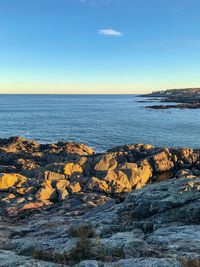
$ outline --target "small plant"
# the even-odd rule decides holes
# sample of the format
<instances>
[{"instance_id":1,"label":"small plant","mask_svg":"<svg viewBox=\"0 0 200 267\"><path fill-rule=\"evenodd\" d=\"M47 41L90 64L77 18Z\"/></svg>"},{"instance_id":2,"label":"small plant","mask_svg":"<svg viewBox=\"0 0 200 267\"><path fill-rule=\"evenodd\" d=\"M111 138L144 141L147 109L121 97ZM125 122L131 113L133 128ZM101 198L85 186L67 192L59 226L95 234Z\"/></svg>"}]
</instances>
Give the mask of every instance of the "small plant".
<instances>
[{"instance_id":1,"label":"small plant","mask_svg":"<svg viewBox=\"0 0 200 267\"><path fill-rule=\"evenodd\" d=\"M71 250L68 256L68 259L71 264L75 264L80 262L81 261L85 260L92 259L92 255L91 248L92 250L91 242L89 238L84 238L86 239L80 239L77 243L75 247Z\"/></svg>"},{"instance_id":2,"label":"small plant","mask_svg":"<svg viewBox=\"0 0 200 267\"><path fill-rule=\"evenodd\" d=\"M180 261L181 267L200 267L200 258L182 258Z\"/></svg>"},{"instance_id":3,"label":"small plant","mask_svg":"<svg viewBox=\"0 0 200 267\"><path fill-rule=\"evenodd\" d=\"M79 239L76 245L70 252L68 256L69 261L73 264L82 261L82 260L91 259L93 258L92 253L92 246L90 238L94 237L95 233L95 231L92 225L88 223L87 224L83 224L76 227L71 227L69 230L69 232L70 236L79 238Z\"/></svg>"},{"instance_id":4,"label":"small plant","mask_svg":"<svg viewBox=\"0 0 200 267\"><path fill-rule=\"evenodd\" d=\"M71 227L69 230L69 232L70 236L75 237L77 237L81 239L91 238L94 237L95 232L93 226L90 224L82 224L84 225L80 225L76 227Z\"/></svg>"},{"instance_id":5,"label":"small plant","mask_svg":"<svg viewBox=\"0 0 200 267\"><path fill-rule=\"evenodd\" d=\"M93 248L92 252L91 250L92 259L93 259L104 262L111 262L126 258L125 257L125 254L122 248L113 248L109 247L109 244L100 244L97 249Z\"/></svg>"},{"instance_id":6,"label":"small plant","mask_svg":"<svg viewBox=\"0 0 200 267\"><path fill-rule=\"evenodd\" d=\"M64 254L59 253L50 251L46 251L38 250L33 253L33 257L34 257L39 260L42 260L56 263L63 264L67 264L68 257L67 254L64 253Z\"/></svg>"}]
</instances>

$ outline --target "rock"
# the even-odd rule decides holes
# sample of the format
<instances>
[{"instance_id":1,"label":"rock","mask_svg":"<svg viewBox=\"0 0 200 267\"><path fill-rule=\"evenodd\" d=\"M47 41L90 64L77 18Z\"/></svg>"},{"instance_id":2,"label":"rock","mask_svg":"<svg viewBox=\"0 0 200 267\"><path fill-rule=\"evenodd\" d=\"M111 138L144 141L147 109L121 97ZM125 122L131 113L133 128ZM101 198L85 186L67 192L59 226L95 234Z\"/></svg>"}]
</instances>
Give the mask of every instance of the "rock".
<instances>
[{"instance_id":1,"label":"rock","mask_svg":"<svg viewBox=\"0 0 200 267\"><path fill-rule=\"evenodd\" d=\"M200 176L200 170L196 169L197 168L192 168L192 173L196 176Z\"/></svg>"},{"instance_id":2,"label":"rock","mask_svg":"<svg viewBox=\"0 0 200 267\"><path fill-rule=\"evenodd\" d=\"M94 260L87 260L83 261L80 263L74 266L77 267L100 267L100 265L98 261ZM102 263L101 266L104 266L102 264L104 263Z\"/></svg>"},{"instance_id":3,"label":"rock","mask_svg":"<svg viewBox=\"0 0 200 267\"><path fill-rule=\"evenodd\" d=\"M182 169L180 170L176 173L176 177L187 177L188 175L192 175L193 173L191 170L187 169Z\"/></svg>"},{"instance_id":4,"label":"rock","mask_svg":"<svg viewBox=\"0 0 200 267\"><path fill-rule=\"evenodd\" d=\"M125 242L124 247L123 249L126 256L130 258L131 257L138 258L147 255L148 249L148 244L147 242L143 240L138 238L139 239L128 240L130 241Z\"/></svg>"},{"instance_id":5,"label":"rock","mask_svg":"<svg viewBox=\"0 0 200 267\"><path fill-rule=\"evenodd\" d=\"M64 172L64 168L65 164L63 163L50 163L52 164L48 164L45 166L45 170L50 172L60 174L62 175Z\"/></svg>"},{"instance_id":6,"label":"rock","mask_svg":"<svg viewBox=\"0 0 200 267\"><path fill-rule=\"evenodd\" d=\"M69 176L74 175L72 174L78 175L82 174L83 171L81 166L78 164L72 163L74 162L69 162L71 163L67 163L64 168L64 174L69 175Z\"/></svg>"},{"instance_id":7,"label":"rock","mask_svg":"<svg viewBox=\"0 0 200 267\"><path fill-rule=\"evenodd\" d=\"M35 164L37 163L33 161L35 160L27 159L25 159L19 158L17 161L18 168L24 170L32 170L40 167L38 166L40 165Z\"/></svg>"},{"instance_id":8,"label":"rock","mask_svg":"<svg viewBox=\"0 0 200 267\"><path fill-rule=\"evenodd\" d=\"M2 202L6 202L9 203L14 199L17 197L13 194L8 194L6 197L1 199Z\"/></svg>"},{"instance_id":9,"label":"rock","mask_svg":"<svg viewBox=\"0 0 200 267\"><path fill-rule=\"evenodd\" d=\"M30 192L30 194L34 194L37 190L35 187L31 186L29 187L23 187L16 190L16 194L17 193L21 195L28 195Z\"/></svg>"},{"instance_id":10,"label":"rock","mask_svg":"<svg viewBox=\"0 0 200 267\"><path fill-rule=\"evenodd\" d=\"M148 250L148 243L144 240L144 236L141 230L134 229L136 230L132 232L120 232L113 235L110 238L106 239L102 239L103 245L105 248L106 246L109 251L106 252L111 255L117 251L121 254L119 258L129 258L133 257L136 258L140 258L146 255Z\"/></svg>"},{"instance_id":11,"label":"rock","mask_svg":"<svg viewBox=\"0 0 200 267\"><path fill-rule=\"evenodd\" d=\"M173 254L186 255L189 253L188 252L192 255L200 252L199 248L200 242L200 229L199 225L172 225L170 226L168 225L161 228L157 229L147 237L147 242L150 244L156 244L156 247L161 251L165 249L170 253Z\"/></svg>"},{"instance_id":12,"label":"rock","mask_svg":"<svg viewBox=\"0 0 200 267\"><path fill-rule=\"evenodd\" d=\"M131 152L136 160L138 160L147 156L148 154L153 152L154 151L154 147L152 145L148 144L135 144L131 145L126 145L115 147L109 150L108 151L108 152L123 153L127 152Z\"/></svg>"},{"instance_id":13,"label":"rock","mask_svg":"<svg viewBox=\"0 0 200 267\"><path fill-rule=\"evenodd\" d=\"M86 187L87 188L94 191L104 192L108 192L110 191L109 188L108 183L105 181L99 179L95 177L94 177L90 178L90 179L87 184Z\"/></svg>"},{"instance_id":14,"label":"rock","mask_svg":"<svg viewBox=\"0 0 200 267\"><path fill-rule=\"evenodd\" d=\"M47 186L45 183L45 185L38 193L38 199L40 199L42 201L48 200L52 202L56 202L57 200L57 196L56 189L52 188L53 187Z\"/></svg>"},{"instance_id":15,"label":"rock","mask_svg":"<svg viewBox=\"0 0 200 267\"><path fill-rule=\"evenodd\" d=\"M82 157L76 162L82 167L83 173L83 175L89 177L87 176L91 176L93 162L92 158L86 157Z\"/></svg>"},{"instance_id":16,"label":"rock","mask_svg":"<svg viewBox=\"0 0 200 267\"><path fill-rule=\"evenodd\" d=\"M174 258L160 258L162 259L150 257L145 259L144 258L138 259L124 259L120 260L113 265L112 267L116 266L123 267L160 267L181 267L179 261Z\"/></svg>"},{"instance_id":17,"label":"rock","mask_svg":"<svg viewBox=\"0 0 200 267\"><path fill-rule=\"evenodd\" d=\"M7 152L8 153L15 153L22 152L22 151L27 153L31 153L35 151L39 148L39 144L37 142L28 140L22 137L12 137L8 139L0 139L0 145L1 149Z\"/></svg>"},{"instance_id":18,"label":"rock","mask_svg":"<svg viewBox=\"0 0 200 267\"><path fill-rule=\"evenodd\" d=\"M70 191L68 192L72 194L73 193L77 193L81 191L81 187L79 182L73 181L75 182L71 182L67 188L67 190Z\"/></svg>"},{"instance_id":19,"label":"rock","mask_svg":"<svg viewBox=\"0 0 200 267\"><path fill-rule=\"evenodd\" d=\"M56 189L59 190L66 189L68 185L69 187L70 183L69 181L65 179L66 180L59 180L57 181L55 187L56 185Z\"/></svg>"},{"instance_id":20,"label":"rock","mask_svg":"<svg viewBox=\"0 0 200 267\"><path fill-rule=\"evenodd\" d=\"M130 182L132 188L133 186L135 189L139 189L143 187L149 180L152 176L152 169L148 161L144 160L143 161L142 160L138 166L136 163L127 163L123 164L120 168L120 170L126 174Z\"/></svg>"},{"instance_id":21,"label":"rock","mask_svg":"<svg viewBox=\"0 0 200 267\"><path fill-rule=\"evenodd\" d=\"M108 190L112 193L129 192L132 190L131 185L127 177L124 173L124 172L116 170L117 171L109 170L106 174L103 180L108 183L110 190Z\"/></svg>"},{"instance_id":22,"label":"rock","mask_svg":"<svg viewBox=\"0 0 200 267\"><path fill-rule=\"evenodd\" d=\"M63 190L59 189L57 190L58 196L58 201L61 202L67 198L69 194L67 190L65 189L61 189Z\"/></svg>"},{"instance_id":23,"label":"rock","mask_svg":"<svg viewBox=\"0 0 200 267\"><path fill-rule=\"evenodd\" d=\"M52 181L65 180L66 178L67 177L63 174L52 172L46 171L44 174L44 179L47 180Z\"/></svg>"},{"instance_id":24,"label":"rock","mask_svg":"<svg viewBox=\"0 0 200 267\"><path fill-rule=\"evenodd\" d=\"M38 209L37 210L41 209L44 205L44 203L39 201L35 202L29 203L27 203L22 206L19 210L19 212L23 212L29 210L34 210ZM47 202L46 200L45 205L50 205L50 202Z\"/></svg>"},{"instance_id":25,"label":"rock","mask_svg":"<svg viewBox=\"0 0 200 267\"><path fill-rule=\"evenodd\" d=\"M14 171L14 174L17 170L15 166L10 166L0 165L0 173L13 173Z\"/></svg>"},{"instance_id":26,"label":"rock","mask_svg":"<svg viewBox=\"0 0 200 267\"><path fill-rule=\"evenodd\" d=\"M103 155L96 164L94 169L97 171L101 171L114 170L117 166L117 162L115 158L114 159L112 154L105 154L107 155Z\"/></svg>"},{"instance_id":27,"label":"rock","mask_svg":"<svg viewBox=\"0 0 200 267\"><path fill-rule=\"evenodd\" d=\"M14 252L10 251L0 250L0 267L4 267L19 266L29 267L33 266L42 267L61 267L64 265L59 264L42 261L35 259L31 257L25 256L20 256L18 255Z\"/></svg>"},{"instance_id":28,"label":"rock","mask_svg":"<svg viewBox=\"0 0 200 267\"><path fill-rule=\"evenodd\" d=\"M68 153L79 155L90 155L94 154L94 150L86 145L84 144L82 144L74 142L60 142L55 145L59 148L59 147L63 148L61 149Z\"/></svg>"},{"instance_id":29,"label":"rock","mask_svg":"<svg viewBox=\"0 0 200 267\"><path fill-rule=\"evenodd\" d=\"M124 203L124 207L127 207L130 218L134 218L135 221L139 220L144 222L145 220L154 222L157 225L165 223L179 222L180 223L192 223L199 222L200 220L199 212L200 208L200 178L192 180L189 179L171 180L150 185L138 191L130 193L129 195ZM128 212L125 210L125 214ZM126 223L128 223L126 219ZM122 219L123 221L123 214Z\"/></svg>"},{"instance_id":30,"label":"rock","mask_svg":"<svg viewBox=\"0 0 200 267\"><path fill-rule=\"evenodd\" d=\"M66 188L70 185L70 182L67 180L61 180L57 181L56 185L56 189L58 194L58 198L59 202L61 202L67 198L69 194Z\"/></svg>"},{"instance_id":31,"label":"rock","mask_svg":"<svg viewBox=\"0 0 200 267\"><path fill-rule=\"evenodd\" d=\"M1 174L0 175L0 191L3 190L9 190L7 189L14 187L12 186L21 187L27 180L27 178L18 174L13 174L3 173Z\"/></svg>"},{"instance_id":32,"label":"rock","mask_svg":"<svg viewBox=\"0 0 200 267\"><path fill-rule=\"evenodd\" d=\"M158 153L151 157L152 161L153 161L153 165L156 172L163 172L168 171L174 168L174 164L172 160L171 156L168 150L164 149L166 150L159 152L161 153Z\"/></svg>"}]
</instances>

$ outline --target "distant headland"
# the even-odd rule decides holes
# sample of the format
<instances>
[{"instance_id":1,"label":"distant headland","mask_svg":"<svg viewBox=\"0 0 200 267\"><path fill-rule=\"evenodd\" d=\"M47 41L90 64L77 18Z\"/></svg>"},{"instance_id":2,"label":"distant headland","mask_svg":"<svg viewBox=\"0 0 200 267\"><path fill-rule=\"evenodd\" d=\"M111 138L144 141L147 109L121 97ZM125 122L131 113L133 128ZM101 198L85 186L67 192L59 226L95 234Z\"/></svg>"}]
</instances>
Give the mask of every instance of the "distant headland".
<instances>
[{"instance_id":1,"label":"distant headland","mask_svg":"<svg viewBox=\"0 0 200 267\"><path fill-rule=\"evenodd\" d=\"M200 88L186 88L184 89L170 89L152 92L153 93L141 95L143 96L141 97L146 97L151 100L166 103L175 103L177 104L172 104L152 105L146 106L146 108L155 109L169 109L173 108L180 109L196 109L200 108Z\"/></svg>"}]
</instances>

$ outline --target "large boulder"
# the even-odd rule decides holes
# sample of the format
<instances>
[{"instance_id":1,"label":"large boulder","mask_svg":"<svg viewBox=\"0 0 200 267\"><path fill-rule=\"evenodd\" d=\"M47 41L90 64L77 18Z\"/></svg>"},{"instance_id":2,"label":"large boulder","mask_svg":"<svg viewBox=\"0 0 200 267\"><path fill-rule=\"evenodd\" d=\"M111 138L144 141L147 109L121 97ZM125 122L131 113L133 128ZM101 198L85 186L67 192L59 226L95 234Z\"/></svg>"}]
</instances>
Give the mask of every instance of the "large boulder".
<instances>
[{"instance_id":1,"label":"large boulder","mask_svg":"<svg viewBox=\"0 0 200 267\"><path fill-rule=\"evenodd\" d=\"M91 177L93 178L90 178L86 186L86 189L93 190L91 191L105 192L109 192L110 190L107 182L103 180L101 180L95 177Z\"/></svg>"},{"instance_id":2,"label":"large boulder","mask_svg":"<svg viewBox=\"0 0 200 267\"><path fill-rule=\"evenodd\" d=\"M114 170L117 166L117 162L115 158L114 159L113 154L106 154L102 156L101 155L98 159L97 157L97 162L94 168L96 172L97 171L101 171Z\"/></svg>"},{"instance_id":3,"label":"large boulder","mask_svg":"<svg viewBox=\"0 0 200 267\"><path fill-rule=\"evenodd\" d=\"M152 169L148 161L146 160L144 160L139 163L140 164L132 163L126 163L121 166L120 165L120 170L126 174L130 182L132 188L139 189L143 187L149 180L152 176Z\"/></svg>"},{"instance_id":4,"label":"large boulder","mask_svg":"<svg viewBox=\"0 0 200 267\"><path fill-rule=\"evenodd\" d=\"M191 165L195 165L199 166L199 151L188 148L173 148L169 151L176 157L176 160L180 168L187 168L193 166Z\"/></svg>"},{"instance_id":5,"label":"large boulder","mask_svg":"<svg viewBox=\"0 0 200 267\"><path fill-rule=\"evenodd\" d=\"M67 188L70 184L70 182L69 181L65 179L66 180L58 180L56 183L56 189L58 194L58 198L59 202L61 202L67 198L69 194Z\"/></svg>"},{"instance_id":6,"label":"large boulder","mask_svg":"<svg viewBox=\"0 0 200 267\"><path fill-rule=\"evenodd\" d=\"M109 170L106 174L103 180L108 183L109 187L109 191L112 193L119 193L126 192L130 192L132 189L131 185L125 173L119 170Z\"/></svg>"},{"instance_id":7,"label":"large boulder","mask_svg":"<svg viewBox=\"0 0 200 267\"><path fill-rule=\"evenodd\" d=\"M0 175L0 191L3 190L7 190L15 186L15 187L19 187L18 188L22 186L27 180L27 178L19 174L11 174L7 173L3 173L1 174Z\"/></svg>"},{"instance_id":8,"label":"large boulder","mask_svg":"<svg viewBox=\"0 0 200 267\"><path fill-rule=\"evenodd\" d=\"M57 200L57 194L56 189L52 187L52 181L48 180L47 180L43 182L42 186L38 192L36 196L38 200L44 201L48 200L52 202L56 202Z\"/></svg>"},{"instance_id":9,"label":"large boulder","mask_svg":"<svg viewBox=\"0 0 200 267\"><path fill-rule=\"evenodd\" d=\"M44 174L44 182L42 183L42 187L39 191L37 195L38 199L43 200L48 200L52 202L56 202L58 201L60 202L64 200L68 197L69 193L68 192L67 187L70 186L70 182L66 179L67 176L63 174L46 171Z\"/></svg>"},{"instance_id":10,"label":"large boulder","mask_svg":"<svg viewBox=\"0 0 200 267\"><path fill-rule=\"evenodd\" d=\"M81 166L80 165L73 162L70 162L66 164L64 168L64 174L65 174L69 176L74 175L78 175L82 174L83 170Z\"/></svg>"},{"instance_id":11,"label":"large boulder","mask_svg":"<svg viewBox=\"0 0 200 267\"><path fill-rule=\"evenodd\" d=\"M173 169L175 165L174 164L172 157L172 155L169 151L168 149L164 149L159 152L149 157L150 158L148 159L152 161L155 172L159 173L168 171Z\"/></svg>"},{"instance_id":12,"label":"large boulder","mask_svg":"<svg viewBox=\"0 0 200 267\"><path fill-rule=\"evenodd\" d=\"M74 142L60 142L54 145L58 146L57 147L57 149L61 149L60 148L65 152L72 154L83 156L84 155L90 155L94 154L94 150L85 144L82 144Z\"/></svg>"},{"instance_id":13,"label":"large boulder","mask_svg":"<svg viewBox=\"0 0 200 267\"><path fill-rule=\"evenodd\" d=\"M39 147L39 143L38 143L34 141L28 140L22 137L12 137L8 139L0 139L0 146L1 150L6 152L7 153L19 153L23 152L28 153L32 153L36 151Z\"/></svg>"}]
</instances>

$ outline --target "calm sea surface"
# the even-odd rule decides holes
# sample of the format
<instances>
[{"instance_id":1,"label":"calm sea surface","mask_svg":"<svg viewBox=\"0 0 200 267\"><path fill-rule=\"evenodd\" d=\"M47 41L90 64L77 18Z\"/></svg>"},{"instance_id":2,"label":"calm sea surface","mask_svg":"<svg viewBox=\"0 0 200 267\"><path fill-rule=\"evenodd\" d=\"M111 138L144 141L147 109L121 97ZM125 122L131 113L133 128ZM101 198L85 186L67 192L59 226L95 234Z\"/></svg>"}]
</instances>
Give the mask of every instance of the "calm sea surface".
<instances>
[{"instance_id":1,"label":"calm sea surface","mask_svg":"<svg viewBox=\"0 0 200 267\"><path fill-rule=\"evenodd\" d=\"M43 143L52 142L57 142L58 140L75 141L86 143L98 151L105 150L114 146L130 143L149 143L158 146L171 146L196 147L200 148L200 110L148 110L143 107L150 103L141 103L137 101L141 99L134 95L0 95L0 138L6 138L13 136L21 136L39 141Z\"/></svg>"}]
</instances>

